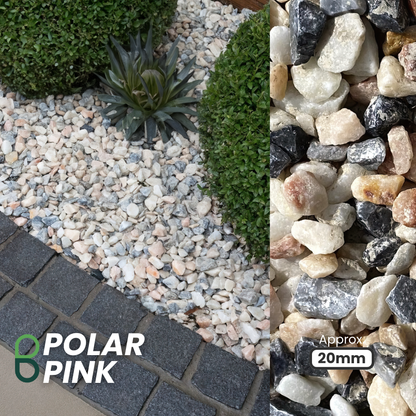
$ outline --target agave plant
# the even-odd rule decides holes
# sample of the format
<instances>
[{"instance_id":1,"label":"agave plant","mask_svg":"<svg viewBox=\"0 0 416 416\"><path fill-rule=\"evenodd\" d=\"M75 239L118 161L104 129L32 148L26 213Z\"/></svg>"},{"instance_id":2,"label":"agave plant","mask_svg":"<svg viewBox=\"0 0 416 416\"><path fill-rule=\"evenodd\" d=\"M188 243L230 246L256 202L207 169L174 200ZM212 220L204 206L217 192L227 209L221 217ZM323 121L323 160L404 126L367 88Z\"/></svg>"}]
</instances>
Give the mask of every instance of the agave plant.
<instances>
[{"instance_id":1,"label":"agave plant","mask_svg":"<svg viewBox=\"0 0 416 416\"><path fill-rule=\"evenodd\" d=\"M106 117L110 118L119 130L124 130L126 139L131 140L133 135L146 138L151 144L159 129L164 143L169 140L173 130L188 138L186 130L197 132L196 127L184 114L197 115L197 113L185 105L198 103L197 98L187 97L186 94L198 85L201 81L188 82L194 73L191 69L195 62L195 57L178 73L176 65L179 54L178 43L179 37L173 44L168 53L159 58L154 58L152 46L152 27L151 27L145 44L143 46L140 33L135 38L130 35L130 51L126 51L114 38L110 38L116 50L107 45L111 67L104 72L105 78L98 75L102 82L110 88L113 95L99 95L99 99L107 103L112 103L103 110Z\"/></svg>"}]
</instances>

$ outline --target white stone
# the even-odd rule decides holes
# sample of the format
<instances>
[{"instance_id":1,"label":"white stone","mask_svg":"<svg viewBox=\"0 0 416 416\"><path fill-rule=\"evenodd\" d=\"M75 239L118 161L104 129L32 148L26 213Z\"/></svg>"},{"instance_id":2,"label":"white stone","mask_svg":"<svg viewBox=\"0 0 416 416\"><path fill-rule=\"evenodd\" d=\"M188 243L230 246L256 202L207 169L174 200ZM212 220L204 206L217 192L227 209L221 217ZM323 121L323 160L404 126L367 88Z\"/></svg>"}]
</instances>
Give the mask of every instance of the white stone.
<instances>
[{"instance_id":1,"label":"white stone","mask_svg":"<svg viewBox=\"0 0 416 416\"><path fill-rule=\"evenodd\" d=\"M324 145L342 145L350 142L354 142L361 138L365 133L365 128L361 123L359 119L355 113L347 108L344 108L327 116L321 116L316 119L316 127L320 143Z\"/></svg>"},{"instance_id":2,"label":"white stone","mask_svg":"<svg viewBox=\"0 0 416 416\"><path fill-rule=\"evenodd\" d=\"M308 134L314 137L317 137L317 132L315 126L315 121L313 117L311 116L312 115L300 113L296 115L296 120L300 125L303 130Z\"/></svg>"},{"instance_id":3,"label":"white stone","mask_svg":"<svg viewBox=\"0 0 416 416\"><path fill-rule=\"evenodd\" d=\"M162 281L168 287L171 289L176 289L178 286L180 282L175 276L170 276Z\"/></svg>"},{"instance_id":4,"label":"white stone","mask_svg":"<svg viewBox=\"0 0 416 416\"><path fill-rule=\"evenodd\" d=\"M388 265L386 271L386 275L398 274L407 270L411 265L415 256L416 250L415 245L408 243L406 243L399 247L399 248L391 261Z\"/></svg>"},{"instance_id":5,"label":"white stone","mask_svg":"<svg viewBox=\"0 0 416 416\"><path fill-rule=\"evenodd\" d=\"M192 299L196 306L203 308L205 305L205 300L201 293L197 292L193 291L195 292L192 292Z\"/></svg>"},{"instance_id":6,"label":"white stone","mask_svg":"<svg viewBox=\"0 0 416 416\"><path fill-rule=\"evenodd\" d=\"M340 203L345 202L352 198L352 193L351 186L355 179L359 177L367 174L367 170L357 164L347 164L342 165L338 172L338 176L334 183L327 189L328 199L329 204L336 204Z\"/></svg>"},{"instance_id":7,"label":"white stone","mask_svg":"<svg viewBox=\"0 0 416 416\"><path fill-rule=\"evenodd\" d=\"M325 188L329 187L335 181L337 177L337 172L336 168L329 163L325 163L314 161L299 163L293 166L290 170L291 173L294 173L300 170L304 170L313 174L318 182L322 184Z\"/></svg>"},{"instance_id":8,"label":"white stone","mask_svg":"<svg viewBox=\"0 0 416 416\"><path fill-rule=\"evenodd\" d=\"M6 140L3 140L3 142L1 146L1 149L4 154L5 155L6 155L10 154L13 150L12 146L10 142Z\"/></svg>"},{"instance_id":9,"label":"white stone","mask_svg":"<svg viewBox=\"0 0 416 416\"><path fill-rule=\"evenodd\" d=\"M318 65L323 69L331 72L338 73L349 70L353 68L360 54L361 49L365 39L366 29L358 13L348 13L328 20L326 26L318 44L315 53L318 58Z\"/></svg>"},{"instance_id":10,"label":"white stone","mask_svg":"<svg viewBox=\"0 0 416 416\"><path fill-rule=\"evenodd\" d=\"M242 322L240 322L240 324L241 328L246 335L250 338L250 340L253 344L257 344L259 341L261 337L259 332L248 323Z\"/></svg>"},{"instance_id":11,"label":"white stone","mask_svg":"<svg viewBox=\"0 0 416 416\"><path fill-rule=\"evenodd\" d=\"M127 264L122 268L124 280L127 282L129 282L133 280L135 275L134 270L134 268L132 264Z\"/></svg>"},{"instance_id":12,"label":"white stone","mask_svg":"<svg viewBox=\"0 0 416 416\"><path fill-rule=\"evenodd\" d=\"M342 79L342 75L338 73L337 74L323 70L318 65L315 57L311 57L307 63L300 65L292 66L291 71L294 86L306 99L312 102L319 103L326 101L338 90Z\"/></svg>"},{"instance_id":13,"label":"white stone","mask_svg":"<svg viewBox=\"0 0 416 416\"><path fill-rule=\"evenodd\" d=\"M290 53L290 31L288 27L282 26L276 26L271 29L270 34L270 58L273 63L278 64L291 65L292 63Z\"/></svg>"},{"instance_id":14,"label":"white stone","mask_svg":"<svg viewBox=\"0 0 416 416\"><path fill-rule=\"evenodd\" d=\"M416 413L416 357L414 356L405 372L401 376L398 382L399 387L401 396L405 401L413 413Z\"/></svg>"},{"instance_id":15,"label":"white stone","mask_svg":"<svg viewBox=\"0 0 416 416\"><path fill-rule=\"evenodd\" d=\"M140 212L139 208L136 204L132 203L127 206L127 213L129 217L136 218L139 216L139 212Z\"/></svg>"},{"instance_id":16,"label":"white stone","mask_svg":"<svg viewBox=\"0 0 416 416\"><path fill-rule=\"evenodd\" d=\"M329 99L321 103L315 103L307 100L294 86L292 81L288 82L285 96L283 100L273 100L275 106L295 116L302 114L308 114L315 118L324 115L328 115L341 109L344 104L349 91L349 85L347 81L342 80L339 88Z\"/></svg>"},{"instance_id":17,"label":"white stone","mask_svg":"<svg viewBox=\"0 0 416 416\"><path fill-rule=\"evenodd\" d=\"M304 245L315 254L329 254L334 252L344 245L344 233L340 227L309 220L302 220L294 223L291 231L294 238ZM325 239L321 237L325 235Z\"/></svg>"},{"instance_id":18,"label":"white stone","mask_svg":"<svg viewBox=\"0 0 416 416\"><path fill-rule=\"evenodd\" d=\"M279 393L283 396L295 402L303 404L306 406L318 406L321 400L321 395L325 392L325 388L321 384L307 379L297 374L290 374L282 378L276 390Z\"/></svg>"},{"instance_id":19,"label":"white stone","mask_svg":"<svg viewBox=\"0 0 416 416\"><path fill-rule=\"evenodd\" d=\"M361 267L358 261L344 258L338 258L338 268L333 274L333 276L338 278L345 279L359 280L360 281L366 279L367 273Z\"/></svg>"},{"instance_id":20,"label":"white stone","mask_svg":"<svg viewBox=\"0 0 416 416\"><path fill-rule=\"evenodd\" d=\"M356 212L354 208L350 205L346 203L341 203L339 204L332 204L327 207L324 211L319 214L315 216L318 221L324 223L341 227L344 232L351 228L354 223L356 219Z\"/></svg>"},{"instance_id":21,"label":"white stone","mask_svg":"<svg viewBox=\"0 0 416 416\"><path fill-rule=\"evenodd\" d=\"M202 218L206 216L211 209L212 206L211 199L207 197L205 197L198 203L197 208L197 212L200 218Z\"/></svg>"},{"instance_id":22,"label":"white stone","mask_svg":"<svg viewBox=\"0 0 416 416\"><path fill-rule=\"evenodd\" d=\"M299 266L299 262L310 254L309 250L305 250L305 252L298 256L286 259L270 259L271 266L275 272L273 278L276 283L276 285L280 286L291 277L296 277L300 278L304 273Z\"/></svg>"},{"instance_id":23,"label":"white stone","mask_svg":"<svg viewBox=\"0 0 416 416\"><path fill-rule=\"evenodd\" d=\"M155 195L153 194L149 196L144 202L149 211L154 211L157 205L158 197Z\"/></svg>"},{"instance_id":24,"label":"white stone","mask_svg":"<svg viewBox=\"0 0 416 416\"><path fill-rule=\"evenodd\" d=\"M396 235L404 241L406 241L412 244L416 244L416 228L408 227L401 224L395 229L395 231Z\"/></svg>"},{"instance_id":25,"label":"white stone","mask_svg":"<svg viewBox=\"0 0 416 416\"><path fill-rule=\"evenodd\" d=\"M182 150L180 146L172 146L167 149L166 154L169 157L178 157L181 153Z\"/></svg>"},{"instance_id":26,"label":"white stone","mask_svg":"<svg viewBox=\"0 0 416 416\"><path fill-rule=\"evenodd\" d=\"M293 224L293 222L290 218L286 217L279 212L275 212L270 215L270 241L273 242L279 240L291 232L291 228Z\"/></svg>"},{"instance_id":27,"label":"white stone","mask_svg":"<svg viewBox=\"0 0 416 416\"><path fill-rule=\"evenodd\" d=\"M334 383L330 377L329 377L328 377L306 376L307 379L318 383L325 388L324 392L321 396L321 401L325 398L332 392L336 389L337 385L337 384Z\"/></svg>"},{"instance_id":28,"label":"white stone","mask_svg":"<svg viewBox=\"0 0 416 416\"><path fill-rule=\"evenodd\" d=\"M404 69L396 57L392 56L385 56L381 61L379 70L377 74L377 85L381 95L398 98L416 94L416 81L412 81L404 76Z\"/></svg>"},{"instance_id":29,"label":"white stone","mask_svg":"<svg viewBox=\"0 0 416 416\"><path fill-rule=\"evenodd\" d=\"M330 404L330 408L334 416L358 416L358 414L354 407L346 400L341 396L337 394L336 394L331 397Z\"/></svg>"},{"instance_id":30,"label":"white stone","mask_svg":"<svg viewBox=\"0 0 416 416\"><path fill-rule=\"evenodd\" d=\"M275 107L271 107L270 110L270 130L272 131L276 131L285 126L290 125L295 125L300 127L300 123L298 122L294 116L280 109Z\"/></svg>"},{"instance_id":31,"label":"white stone","mask_svg":"<svg viewBox=\"0 0 416 416\"><path fill-rule=\"evenodd\" d=\"M364 43L363 43L360 54L353 68L343 73L347 75L352 75L362 77L370 77L376 75L378 71L379 67L379 61L378 46L375 38L375 34L371 24L366 18L362 18L362 20L366 30Z\"/></svg>"},{"instance_id":32,"label":"white stone","mask_svg":"<svg viewBox=\"0 0 416 416\"><path fill-rule=\"evenodd\" d=\"M271 205L274 205L279 212L286 217L294 221L300 218L303 214L295 213L286 199L283 194L282 189L283 182L283 178L270 178L270 195Z\"/></svg>"},{"instance_id":33,"label":"white stone","mask_svg":"<svg viewBox=\"0 0 416 416\"><path fill-rule=\"evenodd\" d=\"M356 314L358 320L367 325L373 327L379 327L388 320L392 313L385 300L397 282L397 278L394 274L389 276L382 276L374 278L362 286L360 294L357 301Z\"/></svg>"}]
</instances>

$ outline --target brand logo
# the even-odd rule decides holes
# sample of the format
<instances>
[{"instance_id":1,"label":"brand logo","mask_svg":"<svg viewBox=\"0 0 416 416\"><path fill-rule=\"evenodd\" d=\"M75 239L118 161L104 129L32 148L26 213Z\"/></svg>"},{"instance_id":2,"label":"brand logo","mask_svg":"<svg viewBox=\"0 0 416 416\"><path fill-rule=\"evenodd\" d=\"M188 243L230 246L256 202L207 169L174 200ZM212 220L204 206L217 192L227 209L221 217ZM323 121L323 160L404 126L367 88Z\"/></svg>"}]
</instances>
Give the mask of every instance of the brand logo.
<instances>
[{"instance_id":1,"label":"brand logo","mask_svg":"<svg viewBox=\"0 0 416 416\"><path fill-rule=\"evenodd\" d=\"M140 346L145 342L145 338L142 334L134 333L128 335L124 355L119 334L112 334L101 353L95 349L96 334L91 334L88 344L85 335L78 333L74 333L63 339L62 335L58 333L48 333L45 341L43 355L48 357L52 349L60 347L63 343L63 348L65 353L70 356L78 356L86 351L86 356L105 356L109 353L114 353L118 356L135 354L141 356ZM58 375L63 372L63 383L69 383L71 379L73 383L77 383L81 375L86 383L101 383L104 378L107 383L115 383L109 373L112 368L117 364L117 361L112 361L105 366L105 362L92 360L88 364L87 369L82 361L66 361L65 365L59 361L47 361L45 367L43 383L49 383L50 377ZM15 344L15 373L18 379L24 383L28 383L32 382L38 378L40 371L38 363L33 358L38 354L40 347L39 342L33 335L25 334L18 338ZM34 351L28 355L20 355L19 350L20 343L25 339L29 339L33 341L35 345ZM28 364L32 366L34 370L33 376L25 377L21 374L21 364ZM71 349L71 341L79 340L79 347L75 349Z\"/></svg>"}]
</instances>

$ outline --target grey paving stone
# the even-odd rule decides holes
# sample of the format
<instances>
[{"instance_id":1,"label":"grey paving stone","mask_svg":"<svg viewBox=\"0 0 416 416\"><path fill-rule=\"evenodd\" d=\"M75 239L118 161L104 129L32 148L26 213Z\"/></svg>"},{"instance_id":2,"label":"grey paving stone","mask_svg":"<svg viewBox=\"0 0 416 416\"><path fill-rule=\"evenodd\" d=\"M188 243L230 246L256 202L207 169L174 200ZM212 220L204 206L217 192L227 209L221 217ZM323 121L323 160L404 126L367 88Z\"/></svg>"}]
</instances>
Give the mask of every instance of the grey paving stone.
<instances>
[{"instance_id":1,"label":"grey paving stone","mask_svg":"<svg viewBox=\"0 0 416 416\"><path fill-rule=\"evenodd\" d=\"M195 400L186 394L174 388L167 383L163 383L152 400L144 415L147 416L195 416L216 416L216 409Z\"/></svg>"},{"instance_id":2,"label":"grey paving stone","mask_svg":"<svg viewBox=\"0 0 416 416\"><path fill-rule=\"evenodd\" d=\"M5 241L13 234L14 234L18 227L17 227L15 223L10 220L7 216L0 212L0 244L1 244Z\"/></svg>"},{"instance_id":3,"label":"grey paving stone","mask_svg":"<svg viewBox=\"0 0 416 416\"><path fill-rule=\"evenodd\" d=\"M0 278L0 299L14 287L11 284Z\"/></svg>"},{"instance_id":4,"label":"grey paving stone","mask_svg":"<svg viewBox=\"0 0 416 416\"><path fill-rule=\"evenodd\" d=\"M256 365L234 356L218 347L211 344L207 344L202 357L192 381L193 384L204 394L232 408L241 409L248 394L255 377L258 370Z\"/></svg>"},{"instance_id":5,"label":"grey paving stone","mask_svg":"<svg viewBox=\"0 0 416 416\"><path fill-rule=\"evenodd\" d=\"M24 287L28 286L35 278L40 271L52 257L56 251L51 249L27 233L22 232L9 244L0 252L0 271L19 284Z\"/></svg>"},{"instance_id":6,"label":"grey paving stone","mask_svg":"<svg viewBox=\"0 0 416 416\"><path fill-rule=\"evenodd\" d=\"M70 263L60 256L55 261L39 279L35 284L32 291L41 297L44 301L60 310L65 314L69 316L78 310L98 281L87 273L83 271L78 267Z\"/></svg>"},{"instance_id":7,"label":"grey paving stone","mask_svg":"<svg viewBox=\"0 0 416 416\"><path fill-rule=\"evenodd\" d=\"M262 382L260 389L257 396L255 404L250 415L251 416L262 416L269 415L270 405L270 371L264 371Z\"/></svg>"},{"instance_id":8,"label":"grey paving stone","mask_svg":"<svg viewBox=\"0 0 416 416\"><path fill-rule=\"evenodd\" d=\"M30 334L39 339L52 323L56 315L44 308L22 293L18 291L0 311L0 338L7 343L10 347L15 348L15 343L19 337L26 334ZM20 342L19 349L20 354L26 354L34 344L32 340L25 339Z\"/></svg>"},{"instance_id":9,"label":"grey paving stone","mask_svg":"<svg viewBox=\"0 0 416 416\"><path fill-rule=\"evenodd\" d=\"M201 336L166 317L156 316L145 333L145 342L140 349L142 353L142 357L167 371L177 378L181 379L185 371L202 341Z\"/></svg>"},{"instance_id":10,"label":"grey paving stone","mask_svg":"<svg viewBox=\"0 0 416 416\"><path fill-rule=\"evenodd\" d=\"M113 354L110 354L104 358L105 366L112 361L118 361L117 364L108 372L115 383L109 385L105 380L101 383L97 383L87 384L82 392L83 395L119 416L137 416L158 380L158 376L144 369L138 365L124 358L117 357Z\"/></svg>"},{"instance_id":11,"label":"grey paving stone","mask_svg":"<svg viewBox=\"0 0 416 416\"><path fill-rule=\"evenodd\" d=\"M59 361L65 366L67 361L72 362L71 371L69 377L69 382L64 384L73 389L81 378L79 375L73 383L73 373L74 363L77 361L81 361L88 370L89 361L95 361L98 356L87 356L87 348L80 354L76 356L69 356L64 350L64 343L66 338L73 333L79 333L81 332L65 322L60 322L51 333L60 333L63 337L63 343L58 347L50 349L49 355L45 356L44 353L44 343L42 343L38 354L34 359L41 367L45 368L46 362L49 361ZM80 347L80 341L77 339L73 339L70 343L70 347L73 351ZM95 341L94 351L101 351L104 346ZM63 380L63 372L56 376L61 380ZM86 335L87 343L87 347L89 344L89 337Z\"/></svg>"},{"instance_id":12,"label":"grey paving stone","mask_svg":"<svg viewBox=\"0 0 416 416\"><path fill-rule=\"evenodd\" d=\"M85 311L81 317L82 322L97 330L104 335L108 337L117 332L123 345L126 343L128 334L134 332L140 321L147 313L141 309L141 305L137 301L127 299L123 294L105 284L104 287Z\"/></svg>"}]
</instances>

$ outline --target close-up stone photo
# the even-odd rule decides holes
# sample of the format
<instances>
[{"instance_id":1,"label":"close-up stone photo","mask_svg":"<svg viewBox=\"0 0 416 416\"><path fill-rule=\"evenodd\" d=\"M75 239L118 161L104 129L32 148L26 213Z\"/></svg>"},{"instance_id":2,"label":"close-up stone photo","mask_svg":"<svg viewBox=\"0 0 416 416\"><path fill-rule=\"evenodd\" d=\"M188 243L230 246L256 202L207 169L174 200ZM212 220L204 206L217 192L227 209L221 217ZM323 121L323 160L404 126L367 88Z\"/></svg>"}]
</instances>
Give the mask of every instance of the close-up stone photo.
<instances>
[{"instance_id":1,"label":"close-up stone photo","mask_svg":"<svg viewBox=\"0 0 416 416\"><path fill-rule=\"evenodd\" d=\"M270 228L271 288L271 415L276 416L410 416L416 413L416 143L416 5L415 1L366 0L289 0L271 0L270 51L270 161L271 167L270 190L271 209ZM311 352L317 348L351 348L360 353L365 348L371 351L373 362L368 369L334 369L318 368L312 365Z\"/></svg>"}]
</instances>

